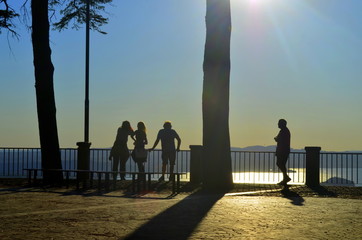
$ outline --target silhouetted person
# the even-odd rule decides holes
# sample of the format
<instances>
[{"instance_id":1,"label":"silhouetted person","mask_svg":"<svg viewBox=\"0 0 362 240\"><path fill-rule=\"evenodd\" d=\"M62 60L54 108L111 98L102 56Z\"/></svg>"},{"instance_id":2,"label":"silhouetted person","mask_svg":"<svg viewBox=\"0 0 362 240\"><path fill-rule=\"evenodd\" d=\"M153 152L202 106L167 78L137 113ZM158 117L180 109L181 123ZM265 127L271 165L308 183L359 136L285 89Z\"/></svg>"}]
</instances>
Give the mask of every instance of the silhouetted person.
<instances>
[{"instance_id":1,"label":"silhouetted person","mask_svg":"<svg viewBox=\"0 0 362 240\"><path fill-rule=\"evenodd\" d=\"M161 140L162 152L162 175L159 180L160 181L164 181L164 177L166 170L168 162L170 163L170 174L169 179L170 181L174 179L174 175L173 173L176 157L176 152L180 151L181 140L179 136L175 130L171 129L172 127L171 123L170 121L166 121L163 125L164 129L159 130L156 141L155 142L153 146L150 150L151 151L156 147L160 140ZM177 148L175 148L175 138L177 141Z\"/></svg>"},{"instance_id":2,"label":"silhouetted person","mask_svg":"<svg viewBox=\"0 0 362 240\"><path fill-rule=\"evenodd\" d=\"M109 160L113 160L113 171L118 171L118 166L120 163L120 172L126 172L125 171L125 169L126 163L129 157L129 150L127 145L128 137L129 135L133 139L134 132L129 122L125 120L120 128L118 128L116 139L110 153ZM125 180L125 175L124 173L120 173L121 179L121 180ZM117 175L115 172L114 179L116 179Z\"/></svg>"},{"instance_id":3,"label":"silhouetted person","mask_svg":"<svg viewBox=\"0 0 362 240\"><path fill-rule=\"evenodd\" d=\"M137 164L139 172L145 173L144 163L146 162L147 158L147 152L145 149L145 145L147 145L148 144L145 125L142 121L137 124L137 129L134 133L135 138L134 149L132 153L132 157L133 159Z\"/></svg>"},{"instance_id":4,"label":"silhouetted person","mask_svg":"<svg viewBox=\"0 0 362 240\"><path fill-rule=\"evenodd\" d=\"M274 138L277 143L276 154L277 159L277 163L276 164L283 174L283 180L277 184L281 185L285 185L291 180L289 176L287 175L287 171L286 164L289 156L290 150L290 139L291 137L289 129L287 127L287 121L283 119L280 119L278 123L278 127L280 128L278 135Z\"/></svg>"}]
</instances>

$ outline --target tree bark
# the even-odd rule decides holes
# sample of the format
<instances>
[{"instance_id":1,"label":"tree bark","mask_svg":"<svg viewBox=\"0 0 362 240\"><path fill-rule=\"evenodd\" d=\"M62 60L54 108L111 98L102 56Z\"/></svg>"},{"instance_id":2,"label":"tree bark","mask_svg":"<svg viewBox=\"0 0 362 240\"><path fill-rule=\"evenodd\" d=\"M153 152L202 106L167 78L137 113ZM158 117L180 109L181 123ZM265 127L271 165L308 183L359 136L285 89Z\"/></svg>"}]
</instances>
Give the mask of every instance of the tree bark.
<instances>
[{"instance_id":1,"label":"tree bark","mask_svg":"<svg viewBox=\"0 0 362 240\"><path fill-rule=\"evenodd\" d=\"M206 38L203 68L204 74L202 104L203 118L203 162L205 170L204 173L204 188L214 190L228 190L233 184L232 176L229 129L229 97L230 75L230 49L231 25L230 0L207 0L206 23Z\"/></svg>"},{"instance_id":2,"label":"tree bark","mask_svg":"<svg viewBox=\"0 0 362 240\"><path fill-rule=\"evenodd\" d=\"M51 51L49 41L49 30L48 7L48 0L31 0L32 20L32 36L35 77L36 96L38 120L39 132L41 149L42 169L62 169L56 119L56 112L54 92L53 79L54 68L51 59ZM62 175L60 172L52 173L45 171L43 177L44 183L49 184L59 184L62 180Z\"/></svg>"}]
</instances>

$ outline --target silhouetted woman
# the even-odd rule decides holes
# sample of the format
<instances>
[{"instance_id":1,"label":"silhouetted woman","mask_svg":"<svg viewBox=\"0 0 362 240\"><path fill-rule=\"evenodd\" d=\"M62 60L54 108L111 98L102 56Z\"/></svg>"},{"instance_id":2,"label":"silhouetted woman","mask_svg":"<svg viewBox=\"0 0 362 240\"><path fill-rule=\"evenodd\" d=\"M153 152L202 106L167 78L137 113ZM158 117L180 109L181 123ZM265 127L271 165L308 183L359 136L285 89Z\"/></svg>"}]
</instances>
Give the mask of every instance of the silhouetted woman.
<instances>
[{"instance_id":1,"label":"silhouetted woman","mask_svg":"<svg viewBox=\"0 0 362 240\"><path fill-rule=\"evenodd\" d=\"M146 162L147 158L147 149L146 151L144 146L148 144L146 130L145 124L143 122L139 122L137 125L137 129L135 132L135 141L134 146L135 144L134 150L132 153L132 157L133 159L137 164L139 172L145 172L144 163Z\"/></svg>"},{"instance_id":2,"label":"silhouetted woman","mask_svg":"<svg viewBox=\"0 0 362 240\"><path fill-rule=\"evenodd\" d=\"M134 133L133 129L128 121L124 121L121 126L122 127L118 128L116 139L112 148L111 151L109 159L111 160L113 157L113 171L118 171L118 166L120 163L120 172L121 180L125 180L125 173L121 173L126 171L125 170L126 163L129 157L129 150L127 145L128 137L129 135L133 140ZM114 179L116 179L117 175L117 173L114 174Z\"/></svg>"}]
</instances>

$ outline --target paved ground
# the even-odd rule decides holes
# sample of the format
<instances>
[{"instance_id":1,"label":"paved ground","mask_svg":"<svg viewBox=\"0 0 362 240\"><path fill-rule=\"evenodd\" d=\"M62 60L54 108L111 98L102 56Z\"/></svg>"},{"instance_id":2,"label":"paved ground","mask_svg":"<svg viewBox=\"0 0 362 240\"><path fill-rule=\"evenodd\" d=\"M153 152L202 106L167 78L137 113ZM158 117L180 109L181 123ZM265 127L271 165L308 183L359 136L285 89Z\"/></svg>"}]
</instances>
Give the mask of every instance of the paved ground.
<instances>
[{"instance_id":1,"label":"paved ground","mask_svg":"<svg viewBox=\"0 0 362 240\"><path fill-rule=\"evenodd\" d=\"M91 191L81 192L59 188L44 189L40 188L3 187L0 191L0 239L168 239L323 239L362 239L362 195L356 194L344 195L324 189L317 192L298 186L291 187L289 191L283 193L275 186L264 189L245 187L227 194L210 194L197 191L170 196L169 191L143 193L138 195L129 195L120 190L100 194ZM346 192L359 192L360 188L342 189Z\"/></svg>"}]
</instances>

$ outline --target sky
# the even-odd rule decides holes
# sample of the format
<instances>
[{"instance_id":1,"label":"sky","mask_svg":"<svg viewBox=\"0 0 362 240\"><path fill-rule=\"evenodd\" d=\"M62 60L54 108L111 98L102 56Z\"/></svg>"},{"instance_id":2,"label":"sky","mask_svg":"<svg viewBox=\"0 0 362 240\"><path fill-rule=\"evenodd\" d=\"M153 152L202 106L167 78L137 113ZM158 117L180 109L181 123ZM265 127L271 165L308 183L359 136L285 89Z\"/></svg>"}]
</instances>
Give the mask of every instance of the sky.
<instances>
[{"instance_id":1,"label":"sky","mask_svg":"<svg viewBox=\"0 0 362 240\"><path fill-rule=\"evenodd\" d=\"M362 14L362 0L231 0L232 21L230 95L230 135L232 147L244 147L256 145L266 146L275 144L274 139L278 132L277 123L280 118L286 119L292 135L291 148L301 149L307 146L318 146L327 151L362 150L362 93ZM202 119L201 104L203 73L202 68L206 29L205 24L206 0L115 0L112 6L107 7L109 24L101 28L109 34L103 35L92 31L90 42L90 119L89 138L93 148L112 147L117 129L127 119L135 129L138 121L145 121L150 148L165 120L169 120L182 139L181 149L189 149L189 145L202 145ZM16 29L20 35L19 41L3 32L0 36L0 147L39 147L39 141L36 108L31 38L28 29L20 23ZM84 141L85 41L85 27L77 31L70 28L62 32L51 31L52 60L55 68L54 79L59 140L61 148L77 148L76 143Z\"/></svg>"}]
</instances>

